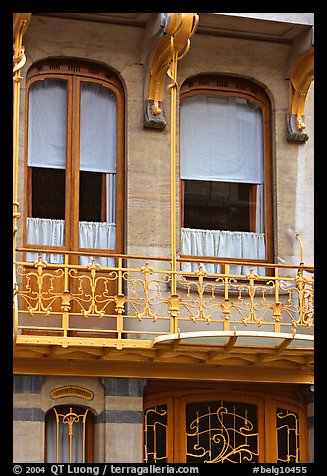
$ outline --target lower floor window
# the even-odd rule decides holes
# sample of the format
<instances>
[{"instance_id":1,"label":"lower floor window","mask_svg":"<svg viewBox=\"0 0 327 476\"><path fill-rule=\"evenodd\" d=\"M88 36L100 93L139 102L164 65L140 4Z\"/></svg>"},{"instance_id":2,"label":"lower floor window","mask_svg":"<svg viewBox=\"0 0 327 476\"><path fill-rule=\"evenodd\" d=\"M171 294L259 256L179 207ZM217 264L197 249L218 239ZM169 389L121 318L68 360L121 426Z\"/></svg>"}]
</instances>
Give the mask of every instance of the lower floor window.
<instances>
[{"instance_id":1,"label":"lower floor window","mask_svg":"<svg viewBox=\"0 0 327 476\"><path fill-rule=\"evenodd\" d=\"M93 414L89 408L80 406L75 406L59 405L49 410L46 415L45 427L46 429L46 453L45 462L50 463L89 463L93 462L93 424Z\"/></svg>"}]
</instances>

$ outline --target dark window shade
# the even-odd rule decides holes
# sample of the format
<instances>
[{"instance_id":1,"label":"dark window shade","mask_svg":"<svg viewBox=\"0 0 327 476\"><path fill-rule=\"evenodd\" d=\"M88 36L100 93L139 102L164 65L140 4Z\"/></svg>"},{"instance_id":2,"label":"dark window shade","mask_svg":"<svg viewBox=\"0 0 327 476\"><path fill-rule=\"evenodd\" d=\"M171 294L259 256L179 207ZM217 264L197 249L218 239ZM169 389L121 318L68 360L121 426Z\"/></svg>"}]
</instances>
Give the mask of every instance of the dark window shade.
<instances>
[{"instance_id":1,"label":"dark window shade","mask_svg":"<svg viewBox=\"0 0 327 476\"><path fill-rule=\"evenodd\" d=\"M31 169L32 179L31 216L36 218L65 219L65 169L57 169L33 167Z\"/></svg>"},{"instance_id":2,"label":"dark window shade","mask_svg":"<svg viewBox=\"0 0 327 476\"><path fill-rule=\"evenodd\" d=\"M250 191L254 185L243 183L185 180L184 197L184 228L192 228L218 230L243 231L251 231L250 220L250 208L254 206L250 199L251 196Z\"/></svg>"},{"instance_id":3,"label":"dark window shade","mask_svg":"<svg viewBox=\"0 0 327 476\"><path fill-rule=\"evenodd\" d=\"M102 186L103 180L103 173L90 172L80 171L80 191L79 214L79 221L93 221L98 222L102 221L102 212L104 204L103 203L103 190Z\"/></svg>"}]
</instances>

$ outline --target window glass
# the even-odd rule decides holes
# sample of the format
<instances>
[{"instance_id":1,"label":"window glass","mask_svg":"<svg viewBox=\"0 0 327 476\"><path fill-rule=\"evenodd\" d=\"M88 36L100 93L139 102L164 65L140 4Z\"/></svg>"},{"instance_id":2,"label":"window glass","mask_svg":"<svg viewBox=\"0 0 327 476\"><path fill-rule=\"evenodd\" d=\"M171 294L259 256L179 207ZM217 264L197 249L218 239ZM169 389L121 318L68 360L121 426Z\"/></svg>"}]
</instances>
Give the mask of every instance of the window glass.
<instances>
[{"instance_id":1,"label":"window glass","mask_svg":"<svg viewBox=\"0 0 327 476\"><path fill-rule=\"evenodd\" d=\"M64 66L61 72L64 79L50 78L53 67L46 73L42 70L46 77L32 81L29 88L28 133L27 227L26 240L28 244L52 246L67 246L75 251L78 244L80 248L112 250L116 249L117 162L117 99L115 93L105 81L100 83L98 78L92 79L84 75L80 67L72 69ZM43 258L52 263L63 263L63 255L42 254ZM114 265L114 260L108 258L99 258L102 265ZM92 258L88 256L83 256L78 258L81 265L88 264ZM36 253L28 253L27 260L37 260ZM54 68L54 76L60 68Z\"/></svg>"},{"instance_id":2,"label":"window glass","mask_svg":"<svg viewBox=\"0 0 327 476\"><path fill-rule=\"evenodd\" d=\"M29 92L28 139L28 207L27 230L27 243L51 246L63 246L65 241L65 205L66 153L67 101L67 81L55 79L45 79L41 81L37 81L31 84ZM63 256L54 255L46 258L52 262L62 262ZM26 259L30 260L37 259L37 255L30 253Z\"/></svg>"},{"instance_id":3,"label":"window glass","mask_svg":"<svg viewBox=\"0 0 327 476\"><path fill-rule=\"evenodd\" d=\"M29 93L28 136L28 165L34 167L44 167L54 169L65 169L66 165L66 137L67 115L67 84L65 80L51 79L45 79L33 83L30 88Z\"/></svg>"},{"instance_id":4,"label":"window glass","mask_svg":"<svg viewBox=\"0 0 327 476\"><path fill-rule=\"evenodd\" d=\"M60 405L53 408L47 413L45 422L46 440L46 463L77 463L92 462L93 458L93 415L88 408L79 406Z\"/></svg>"},{"instance_id":5,"label":"window glass","mask_svg":"<svg viewBox=\"0 0 327 476\"><path fill-rule=\"evenodd\" d=\"M182 239L181 250L184 255L237 258L266 260L264 183L263 117L261 108L255 103L245 98L225 95L205 95L201 93L182 98L180 109L180 171L182 195ZM196 264L191 265L195 270Z\"/></svg>"},{"instance_id":6,"label":"window glass","mask_svg":"<svg viewBox=\"0 0 327 476\"><path fill-rule=\"evenodd\" d=\"M185 180L184 199L184 227L189 228L210 229L214 230L253 231L255 226L250 220L251 214L251 210L255 205L252 196L252 184L225 182L197 181Z\"/></svg>"},{"instance_id":7,"label":"window glass","mask_svg":"<svg viewBox=\"0 0 327 476\"><path fill-rule=\"evenodd\" d=\"M286 409L281 408L277 408L276 413L277 445L278 443L278 457L277 461L283 463L295 463L299 462L299 419L297 414Z\"/></svg>"},{"instance_id":8,"label":"window glass","mask_svg":"<svg viewBox=\"0 0 327 476\"><path fill-rule=\"evenodd\" d=\"M168 423L167 405L163 404L164 405L157 405L147 409L144 415L144 461L147 463L162 463L167 462L167 421Z\"/></svg>"},{"instance_id":9,"label":"window glass","mask_svg":"<svg viewBox=\"0 0 327 476\"><path fill-rule=\"evenodd\" d=\"M81 81L81 96L80 109L81 113L80 124L80 173L79 206L79 243L81 248L108 249L114 249L116 245L116 144L116 98L112 92L100 84ZM87 261L90 257L83 257L82 262Z\"/></svg>"}]
</instances>

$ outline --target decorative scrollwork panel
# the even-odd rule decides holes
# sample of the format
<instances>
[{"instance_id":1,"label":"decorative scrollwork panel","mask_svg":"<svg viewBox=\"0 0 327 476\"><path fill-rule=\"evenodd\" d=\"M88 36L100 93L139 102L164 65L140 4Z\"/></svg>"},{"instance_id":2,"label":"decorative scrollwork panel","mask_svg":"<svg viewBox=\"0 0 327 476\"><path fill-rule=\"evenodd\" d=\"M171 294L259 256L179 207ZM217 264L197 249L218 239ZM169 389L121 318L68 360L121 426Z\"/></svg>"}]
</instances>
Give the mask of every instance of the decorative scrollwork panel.
<instances>
[{"instance_id":1,"label":"decorative scrollwork panel","mask_svg":"<svg viewBox=\"0 0 327 476\"><path fill-rule=\"evenodd\" d=\"M257 407L253 404L221 401L219 402L212 401L206 402L189 403L186 408L187 463L217 463L228 462L232 463L253 462L258 462L258 432Z\"/></svg>"}]
</instances>

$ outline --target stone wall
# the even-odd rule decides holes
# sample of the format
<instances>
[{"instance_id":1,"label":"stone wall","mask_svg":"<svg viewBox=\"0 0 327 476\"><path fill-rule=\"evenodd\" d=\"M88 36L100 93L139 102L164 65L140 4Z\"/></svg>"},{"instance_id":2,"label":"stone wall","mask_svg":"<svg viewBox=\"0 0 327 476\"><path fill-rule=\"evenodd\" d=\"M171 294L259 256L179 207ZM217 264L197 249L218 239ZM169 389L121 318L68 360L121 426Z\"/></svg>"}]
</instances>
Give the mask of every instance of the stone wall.
<instances>
[{"instance_id":1,"label":"stone wall","mask_svg":"<svg viewBox=\"0 0 327 476\"><path fill-rule=\"evenodd\" d=\"M88 406L95 414L94 427L94 462L139 463L143 462L143 389L146 381L142 379L109 378L65 377L44 377L29 375L14 376L13 403L13 415L14 419L13 428L13 463L41 463L45 461L45 418L47 411L56 405L79 405ZM93 400L89 401L77 396L66 396L56 399L51 398L51 391L69 385L75 385L94 392Z\"/></svg>"}]
</instances>

